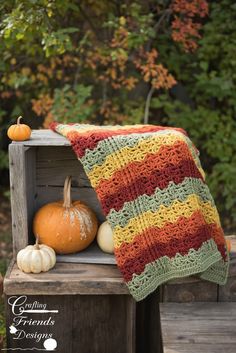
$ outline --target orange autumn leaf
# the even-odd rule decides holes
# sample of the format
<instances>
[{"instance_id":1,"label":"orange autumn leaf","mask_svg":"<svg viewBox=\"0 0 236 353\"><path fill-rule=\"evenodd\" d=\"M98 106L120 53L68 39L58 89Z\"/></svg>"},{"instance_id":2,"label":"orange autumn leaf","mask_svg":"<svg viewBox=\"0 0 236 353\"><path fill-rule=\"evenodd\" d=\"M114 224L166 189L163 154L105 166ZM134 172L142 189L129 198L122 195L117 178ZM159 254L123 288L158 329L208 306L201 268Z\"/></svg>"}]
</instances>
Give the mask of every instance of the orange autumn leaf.
<instances>
[{"instance_id":1,"label":"orange autumn leaf","mask_svg":"<svg viewBox=\"0 0 236 353\"><path fill-rule=\"evenodd\" d=\"M164 88L164 89L168 89L172 87L176 82L174 78L162 64L157 64L158 52L154 49L153 49L149 52L142 52L141 54L143 58L142 62L140 59L135 61L136 67L140 70L142 75L145 82L150 82L153 87L157 89Z\"/></svg>"},{"instance_id":2,"label":"orange autumn leaf","mask_svg":"<svg viewBox=\"0 0 236 353\"><path fill-rule=\"evenodd\" d=\"M53 99L48 95L50 94L46 94L44 95L40 95L38 99L33 99L31 100L32 106L32 110L39 116L43 116L47 115L50 111L52 107L53 103Z\"/></svg>"},{"instance_id":3,"label":"orange autumn leaf","mask_svg":"<svg viewBox=\"0 0 236 353\"><path fill-rule=\"evenodd\" d=\"M182 44L186 52L193 51L197 48L197 44L196 40L201 37L200 32L202 25L198 18L203 18L207 16L208 12L208 5L207 1L203 0L192 0L188 1L184 0L174 0L171 7L174 14L174 19L171 26L172 28L172 36L173 40Z\"/></svg>"}]
</instances>

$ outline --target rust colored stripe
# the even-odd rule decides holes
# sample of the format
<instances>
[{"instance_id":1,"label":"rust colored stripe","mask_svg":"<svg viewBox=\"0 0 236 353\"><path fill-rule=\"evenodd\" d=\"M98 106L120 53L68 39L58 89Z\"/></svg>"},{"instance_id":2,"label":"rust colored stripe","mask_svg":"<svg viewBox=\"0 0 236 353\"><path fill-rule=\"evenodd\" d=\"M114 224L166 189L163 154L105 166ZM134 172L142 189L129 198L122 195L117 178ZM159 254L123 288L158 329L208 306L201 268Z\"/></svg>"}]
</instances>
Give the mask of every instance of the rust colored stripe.
<instances>
[{"instance_id":1,"label":"rust colored stripe","mask_svg":"<svg viewBox=\"0 0 236 353\"><path fill-rule=\"evenodd\" d=\"M119 191L121 185L126 186L130 184L135 182L141 175L147 177L155 170L163 170L171 166L179 164L183 158L187 159L192 160L192 156L186 143L182 141L177 141L170 145L164 145L155 153L148 153L143 160L139 161L135 161L127 164L122 168L114 172L110 179L102 179L99 183L96 188L97 193L101 199L102 198L106 197L112 193L113 194ZM165 158L161 158L164 154Z\"/></svg>"},{"instance_id":2,"label":"rust colored stripe","mask_svg":"<svg viewBox=\"0 0 236 353\"><path fill-rule=\"evenodd\" d=\"M214 239L217 245L218 249L221 253L223 258L225 258L225 246L222 229L213 224L209 224L203 223L202 216L199 212L193 215L194 219L194 223L192 223L192 216L190 219L182 218L174 225L176 228L180 227L178 231L175 228L175 237L173 234L173 224L169 224L162 229L154 228L147 229L146 236L149 236L149 245L143 235L136 236L134 242L129 244L125 243L119 248L115 250L115 253L118 265L126 281L131 281L133 273L140 274L144 271L145 265L158 259L164 256L171 258L175 257L177 252L183 255L187 255L190 249L198 250L201 247L202 243L212 238ZM167 234L172 236L167 240L166 238Z\"/></svg>"},{"instance_id":3,"label":"rust colored stripe","mask_svg":"<svg viewBox=\"0 0 236 353\"><path fill-rule=\"evenodd\" d=\"M151 172L148 176L142 176L138 177L132 182L128 185L121 186L118 191L112 194L108 194L104 197L100 197L98 188L96 190L97 194L102 206L103 212L107 215L112 208L118 211L122 208L125 202L133 201L139 196L144 194L151 195L154 193L156 188L165 189L171 181L177 184L181 184L186 177L198 178L203 180L202 177L193 160L182 160L179 164L173 165L171 164L167 167L163 169L159 170L155 170Z\"/></svg>"},{"instance_id":4,"label":"rust colored stripe","mask_svg":"<svg viewBox=\"0 0 236 353\"><path fill-rule=\"evenodd\" d=\"M134 133L140 133L140 134L148 132L156 132L164 130L173 130L183 132L186 136L186 132L180 128L173 128L157 126L144 126L130 129L127 129L112 131L107 130L103 131L99 130L95 130L84 133L77 131L68 132L67 137L70 141L74 151L79 158L83 157L85 153L86 149L92 150L96 148L97 144L101 141L113 136L128 135Z\"/></svg>"}]
</instances>

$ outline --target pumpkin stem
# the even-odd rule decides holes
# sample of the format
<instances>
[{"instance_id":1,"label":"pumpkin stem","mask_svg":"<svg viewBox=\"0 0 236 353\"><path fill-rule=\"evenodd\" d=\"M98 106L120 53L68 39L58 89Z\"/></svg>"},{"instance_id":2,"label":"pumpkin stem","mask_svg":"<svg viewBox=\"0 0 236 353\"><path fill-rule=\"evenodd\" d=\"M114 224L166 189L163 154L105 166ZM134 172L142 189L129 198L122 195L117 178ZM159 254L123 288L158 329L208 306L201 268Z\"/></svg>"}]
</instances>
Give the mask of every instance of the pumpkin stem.
<instances>
[{"instance_id":1,"label":"pumpkin stem","mask_svg":"<svg viewBox=\"0 0 236 353\"><path fill-rule=\"evenodd\" d=\"M37 235L36 237L36 241L34 246L36 250L39 250L40 249L39 244L39 239Z\"/></svg>"},{"instance_id":2,"label":"pumpkin stem","mask_svg":"<svg viewBox=\"0 0 236 353\"><path fill-rule=\"evenodd\" d=\"M67 176L64 183L64 200L63 207L68 208L72 207L71 206L71 178L72 180L71 176Z\"/></svg>"},{"instance_id":3,"label":"pumpkin stem","mask_svg":"<svg viewBox=\"0 0 236 353\"><path fill-rule=\"evenodd\" d=\"M22 116L19 116L17 120L17 125L20 125L20 121L22 118Z\"/></svg>"}]
</instances>

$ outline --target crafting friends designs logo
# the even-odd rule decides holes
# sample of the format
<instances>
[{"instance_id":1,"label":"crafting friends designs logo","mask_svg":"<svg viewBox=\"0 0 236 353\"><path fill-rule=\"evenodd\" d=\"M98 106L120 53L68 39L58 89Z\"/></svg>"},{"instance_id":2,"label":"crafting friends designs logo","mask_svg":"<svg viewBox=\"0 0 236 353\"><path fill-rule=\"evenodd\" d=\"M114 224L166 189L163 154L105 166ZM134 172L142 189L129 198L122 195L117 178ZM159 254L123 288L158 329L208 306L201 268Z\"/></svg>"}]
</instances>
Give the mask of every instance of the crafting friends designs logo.
<instances>
[{"instance_id":1,"label":"crafting friends designs logo","mask_svg":"<svg viewBox=\"0 0 236 353\"><path fill-rule=\"evenodd\" d=\"M12 316L12 322L8 329L14 340L19 341L19 347L10 348L10 347L2 350L13 350L18 351L23 350L52 351L56 351L57 345L57 340L53 336L52 329L55 324L55 314L58 314L58 310L49 310L47 303L40 303L39 301L29 302L27 296L24 295L20 296L10 296L7 303L11 306ZM32 344L28 345L30 341ZM27 348L23 347L27 345Z\"/></svg>"}]
</instances>

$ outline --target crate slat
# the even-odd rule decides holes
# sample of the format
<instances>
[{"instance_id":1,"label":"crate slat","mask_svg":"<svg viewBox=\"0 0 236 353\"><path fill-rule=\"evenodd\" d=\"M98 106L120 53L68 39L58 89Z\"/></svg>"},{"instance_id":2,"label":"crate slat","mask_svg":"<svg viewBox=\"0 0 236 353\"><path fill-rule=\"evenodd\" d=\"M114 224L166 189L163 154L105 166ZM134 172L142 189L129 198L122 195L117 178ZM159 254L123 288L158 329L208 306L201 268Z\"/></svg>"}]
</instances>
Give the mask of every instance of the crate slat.
<instances>
[{"instance_id":1,"label":"crate slat","mask_svg":"<svg viewBox=\"0 0 236 353\"><path fill-rule=\"evenodd\" d=\"M163 301L166 302L192 302L196 301L213 302L217 301L217 295L218 287L216 284L201 279L193 276L189 277L183 278L176 280L172 280L167 283L163 285Z\"/></svg>"},{"instance_id":2,"label":"crate slat","mask_svg":"<svg viewBox=\"0 0 236 353\"><path fill-rule=\"evenodd\" d=\"M39 130L33 130L31 136L30 140L28 140L20 142L12 142L13 145L34 146L70 146L70 142L64 137L50 130L44 129L46 130L43 129Z\"/></svg>"},{"instance_id":3,"label":"crate slat","mask_svg":"<svg viewBox=\"0 0 236 353\"><path fill-rule=\"evenodd\" d=\"M10 176L11 205L12 223L13 250L14 255L21 249L25 247L28 243L29 221L28 204L27 200L26 179L26 159L25 157L26 149L21 146L17 144L9 144L9 154Z\"/></svg>"},{"instance_id":4,"label":"crate slat","mask_svg":"<svg viewBox=\"0 0 236 353\"><path fill-rule=\"evenodd\" d=\"M104 264L111 264L116 265L116 260L114 255L112 254L108 254L101 251L96 243L94 241L94 243L89 246L89 247L82 251L74 254L64 255L57 255L57 262L66 262L79 263Z\"/></svg>"},{"instance_id":5,"label":"crate slat","mask_svg":"<svg viewBox=\"0 0 236 353\"><path fill-rule=\"evenodd\" d=\"M46 326L42 325L28 325L24 328L28 335L35 335L36 330L38 335L49 334L57 341L57 347L55 351L58 353L109 353L113 352L120 353L135 353L135 303L129 296L123 295L118 296L110 295L106 296L100 295L93 296L69 295L62 296L34 295L32 296L27 296L27 303L32 303L36 302L45 304L49 310L54 310L58 311L57 313L43 314L42 313L28 314L28 319L42 322L48 320L51 316L51 321L53 320L55 324ZM42 339L38 342L32 339L22 337L22 339L14 339L14 335L8 333L7 337L8 347L15 350L17 352L22 351L17 348L21 348L28 352L32 352L32 347L36 347L39 350L43 350L43 343L45 339ZM7 311L7 327L12 325L14 317L10 308ZM8 307L7 301L8 297L6 299L6 307Z\"/></svg>"},{"instance_id":6,"label":"crate slat","mask_svg":"<svg viewBox=\"0 0 236 353\"><path fill-rule=\"evenodd\" d=\"M166 303L160 305L161 321L161 326L163 341L164 353L180 353L184 352L193 353L207 352L208 353L225 352L232 353L235 351L236 337L236 327L235 323L236 311L236 303L188 303L183 304L175 303Z\"/></svg>"},{"instance_id":7,"label":"crate slat","mask_svg":"<svg viewBox=\"0 0 236 353\"><path fill-rule=\"evenodd\" d=\"M230 240L231 244L230 261L229 274L228 279L226 285L222 286L219 286L218 299L222 302L226 302L230 301L232 302L236 302L236 235L231 235L233 236L227 236L227 239Z\"/></svg>"},{"instance_id":8,"label":"crate slat","mask_svg":"<svg viewBox=\"0 0 236 353\"><path fill-rule=\"evenodd\" d=\"M91 187L90 181L88 179L84 171L82 164L78 160L75 155L70 146L66 147L62 146L59 148L51 146L49 147L45 146L37 149L37 153L36 160L37 158L36 171L36 184L39 186L49 185L58 186L63 186L65 178L69 175L71 175L73 180L72 186Z\"/></svg>"},{"instance_id":9,"label":"crate slat","mask_svg":"<svg viewBox=\"0 0 236 353\"><path fill-rule=\"evenodd\" d=\"M113 294L130 294L125 284L119 271L115 265L76 264L74 263L57 263L55 267L48 272L37 274L26 274L19 270L15 263L10 273L4 278L4 293L7 295L19 294L34 295L57 295L80 294L86 295Z\"/></svg>"}]
</instances>

